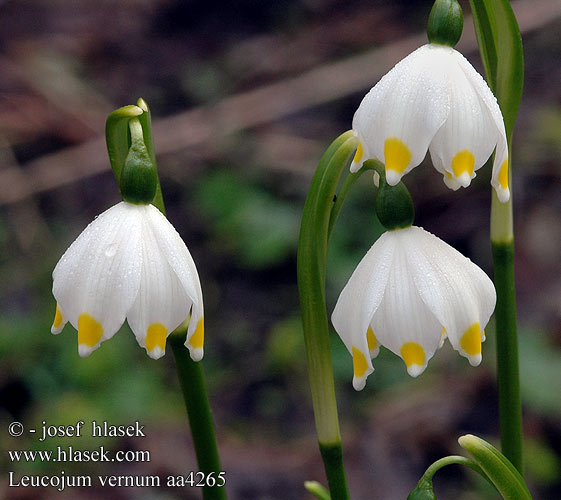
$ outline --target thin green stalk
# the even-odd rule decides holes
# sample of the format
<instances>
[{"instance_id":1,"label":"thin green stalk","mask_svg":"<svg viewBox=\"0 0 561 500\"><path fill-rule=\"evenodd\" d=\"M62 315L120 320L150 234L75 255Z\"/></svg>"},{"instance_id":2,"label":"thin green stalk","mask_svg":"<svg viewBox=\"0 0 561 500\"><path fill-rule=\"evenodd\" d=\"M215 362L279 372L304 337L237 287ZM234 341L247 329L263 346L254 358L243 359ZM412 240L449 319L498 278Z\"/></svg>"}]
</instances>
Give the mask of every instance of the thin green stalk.
<instances>
[{"instance_id":1,"label":"thin green stalk","mask_svg":"<svg viewBox=\"0 0 561 500\"><path fill-rule=\"evenodd\" d=\"M193 442L198 462L199 472L203 473L205 478L213 477L220 485L219 476L221 465L213 424L212 413L207 394L204 374L201 363L193 361L184 345L184 329L180 332L176 331L170 335L169 340L176 361L179 380L185 402L191 430ZM203 486L203 500L226 500L226 492L223 486Z\"/></svg>"},{"instance_id":2,"label":"thin green stalk","mask_svg":"<svg viewBox=\"0 0 561 500\"><path fill-rule=\"evenodd\" d=\"M523 439L519 374L518 345L514 276L514 242L506 242L492 243L494 266L494 279L497 292L497 303L495 312L497 343L497 363L500 417L501 450L521 474L523 469L522 447Z\"/></svg>"},{"instance_id":3,"label":"thin green stalk","mask_svg":"<svg viewBox=\"0 0 561 500\"><path fill-rule=\"evenodd\" d=\"M433 477L442 468L449 465L463 465L470 468L479 474L488 481L491 485L496 486L477 463L470 459L462 456L453 455L441 458L429 466L418 482L416 486L407 497L407 500L435 500L436 498L433 487Z\"/></svg>"},{"instance_id":4,"label":"thin green stalk","mask_svg":"<svg viewBox=\"0 0 561 500\"><path fill-rule=\"evenodd\" d=\"M328 235L334 196L343 169L347 166L356 147L356 139L350 131L335 140L321 159L311 184L304 208L300 234L298 254L298 280L311 391L317 435L332 500L348 500L349 496L343 462L343 457L336 402L331 358L328 322L326 312L325 281Z\"/></svg>"},{"instance_id":5,"label":"thin green stalk","mask_svg":"<svg viewBox=\"0 0 561 500\"><path fill-rule=\"evenodd\" d=\"M480 467L472 460L462 456L456 455L452 455L441 458L429 466L423 476L432 479L435 473L445 466L454 464L467 466L484 477L488 480Z\"/></svg>"},{"instance_id":6,"label":"thin green stalk","mask_svg":"<svg viewBox=\"0 0 561 500\"><path fill-rule=\"evenodd\" d=\"M332 233L344 203L347 197L355 183L361 175L368 171L374 172L378 168L384 169L384 165L378 160L366 160L363 164L360 170L356 173L347 175L333 202L333 206L331 210L331 214L329 216L329 227L327 231L327 241L329 242Z\"/></svg>"}]
</instances>

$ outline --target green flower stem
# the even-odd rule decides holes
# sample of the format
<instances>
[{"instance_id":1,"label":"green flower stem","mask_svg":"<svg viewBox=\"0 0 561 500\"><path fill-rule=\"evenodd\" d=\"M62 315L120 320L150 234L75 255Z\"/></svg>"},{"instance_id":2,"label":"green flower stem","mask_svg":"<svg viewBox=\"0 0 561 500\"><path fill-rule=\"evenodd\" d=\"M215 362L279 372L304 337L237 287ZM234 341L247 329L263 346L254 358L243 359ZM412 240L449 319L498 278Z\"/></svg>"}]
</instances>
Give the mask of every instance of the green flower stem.
<instances>
[{"instance_id":1,"label":"green flower stem","mask_svg":"<svg viewBox=\"0 0 561 500\"><path fill-rule=\"evenodd\" d=\"M469 467L487 480L491 485L495 486L491 479L487 476L482 468L474 461L462 456L453 455L441 458L429 466L415 487L408 496L406 500L436 500L436 496L433 489L433 476L442 468L449 465L463 465Z\"/></svg>"},{"instance_id":2,"label":"green flower stem","mask_svg":"<svg viewBox=\"0 0 561 500\"><path fill-rule=\"evenodd\" d=\"M345 200L352 187L361 175L367 171L384 171L384 165L377 160L366 160L360 170L356 173L348 175L343 182L334 200L329 220L328 233L328 241L330 240L332 233L334 227L344 203Z\"/></svg>"},{"instance_id":3,"label":"green flower stem","mask_svg":"<svg viewBox=\"0 0 561 500\"><path fill-rule=\"evenodd\" d=\"M187 326L183 323L168 338L176 360L179 380L185 402L200 473L204 473L204 480L207 485L203 487L203 500L226 500L226 492L219 476L221 466L215 434L213 421L201 362L193 362L184 344ZM129 133L129 123L137 119L142 129L144 146L149 154L152 165L156 168L156 159L152 132L150 111L145 101L141 97L135 105L122 107L112 112L106 120L106 137L109 156L112 168L118 184L131 146L131 137ZM157 178L156 192L152 204L166 215L159 178Z\"/></svg>"},{"instance_id":4,"label":"green flower stem","mask_svg":"<svg viewBox=\"0 0 561 500\"><path fill-rule=\"evenodd\" d=\"M481 468L472 460L462 456L456 455L444 457L435 462L429 466L423 476L423 477L432 479L435 474L442 468L448 465L454 464L467 466L487 479L488 479L485 475Z\"/></svg>"},{"instance_id":5,"label":"green flower stem","mask_svg":"<svg viewBox=\"0 0 561 500\"><path fill-rule=\"evenodd\" d=\"M353 174L349 174L345 179L343 183L334 200L332 209L330 215L328 229L328 241L330 240L334 227L344 203L345 200L352 187L366 168L364 167L358 172Z\"/></svg>"},{"instance_id":6,"label":"green flower stem","mask_svg":"<svg viewBox=\"0 0 561 500\"><path fill-rule=\"evenodd\" d=\"M218 481L218 475L221 471L221 464L215 435L211 410L207 394L204 374L201 362L193 362L184 344L185 328L174 331L168 338L176 361L179 380L186 406L194 445L200 472L204 473L205 478L212 477ZM226 500L226 492L224 486L203 486L203 500Z\"/></svg>"},{"instance_id":7,"label":"green flower stem","mask_svg":"<svg viewBox=\"0 0 561 500\"><path fill-rule=\"evenodd\" d=\"M522 451L523 437L520 390L515 288L514 277L514 241L492 241L492 247L494 266L494 280L497 293L497 303L495 311L495 317L497 341L497 370L499 397L501 448L505 456L509 459L519 472L523 472L523 458Z\"/></svg>"},{"instance_id":8,"label":"green flower stem","mask_svg":"<svg viewBox=\"0 0 561 500\"><path fill-rule=\"evenodd\" d=\"M349 496L345 475L332 368L328 322L326 312L325 281L328 235L335 193L342 171L348 164L356 148L357 141L350 130L337 138L327 150L320 161L310 187L303 212L298 253L298 280L309 375L317 434L332 500L348 500Z\"/></svg>"}]
</instances>

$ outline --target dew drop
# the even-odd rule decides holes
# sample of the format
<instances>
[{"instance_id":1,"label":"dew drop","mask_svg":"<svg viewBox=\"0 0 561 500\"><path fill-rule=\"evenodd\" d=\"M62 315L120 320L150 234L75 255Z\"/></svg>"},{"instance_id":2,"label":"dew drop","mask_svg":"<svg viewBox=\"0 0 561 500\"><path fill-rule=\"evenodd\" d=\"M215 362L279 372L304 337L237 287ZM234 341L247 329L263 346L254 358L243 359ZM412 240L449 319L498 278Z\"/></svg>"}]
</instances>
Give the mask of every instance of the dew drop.
<instances>
[{"instance_id":1,"label":"dew drop","mask_svg":"<svg viewBox=\"0 0 561 500\"><path fill-rule=\"evenodd\" d=\"M105 256L109 258L115 256L116 252L116 244L112 244L107 247L104 252Z\"/></svg>"}]
</instances>

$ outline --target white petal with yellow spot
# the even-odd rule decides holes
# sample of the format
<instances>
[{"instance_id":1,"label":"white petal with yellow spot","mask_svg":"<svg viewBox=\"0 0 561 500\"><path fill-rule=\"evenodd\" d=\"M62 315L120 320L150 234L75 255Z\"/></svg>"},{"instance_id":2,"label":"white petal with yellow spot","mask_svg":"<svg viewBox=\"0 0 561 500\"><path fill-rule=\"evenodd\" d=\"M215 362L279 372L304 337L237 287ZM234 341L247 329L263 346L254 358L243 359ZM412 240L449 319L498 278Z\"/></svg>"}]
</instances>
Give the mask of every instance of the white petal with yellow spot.
<instances>
[{"instance_id":1,"label":"white petal with yellow spot","mask_svg":"<svg viewBox=\"0 0 561 500\"><path fill-rule=\"evenodd\" d=\"M333 325L353 357L353 385L358 391L364 387L367 377L373 370L370 358L376 357L380 344L403 358L410 375L416 377L424 371L430 359L447 337L453 346L475 366L481 361L481 343L484 339L483 327L488 323L496 302L494 286L485 273L468 259L438 238L419 227L412 226L408 228L385 232L371 248L359 264L341 293L332 316Z\"/></svg>"},{"instance_id":2,"label":"white petal with yellow spot","mask_svg":"<svg viewBox=\"0 0 561 500\"><path fill-rule=\"evenodd\" d=\"M168 220L153 205L137 205L121 202L97 217L82 233L63 255L53 272L53 294L58 303L51 333L59 333L68 321L78 330L78 347L80 356L87 356L104 341L112 337L127 318L138 342L156 360L164 354L167 336L192 314L190 329L202 328L203 308L201 288L195 265L184 243ZM191 351L193 359L202 358L202 340L197 352Z\"/></svg>"},{"instance_id":3,"label":"white petal with yellow spot","mask_svg":"<svg viewBox=\"0 0 561 500\"><path fill-rule=\"evenodd\" d=\"M502 114L495 98L483 79L463 56L453 48L434 44L425 44L401 61L377 83L363 99L353 119L353 129L360 142L351 168L353 172L357 171L365 160L377 158L385 164L387 181L391 185L397 184L402 176L421 163L429 149L434 166L443 176L444 182L452 189L468 186L476 171L483 166L492 153L496 150L491 182L501 202L508 201L510 194L508 184L508 151Z\"/></svg>"}]
</instances>

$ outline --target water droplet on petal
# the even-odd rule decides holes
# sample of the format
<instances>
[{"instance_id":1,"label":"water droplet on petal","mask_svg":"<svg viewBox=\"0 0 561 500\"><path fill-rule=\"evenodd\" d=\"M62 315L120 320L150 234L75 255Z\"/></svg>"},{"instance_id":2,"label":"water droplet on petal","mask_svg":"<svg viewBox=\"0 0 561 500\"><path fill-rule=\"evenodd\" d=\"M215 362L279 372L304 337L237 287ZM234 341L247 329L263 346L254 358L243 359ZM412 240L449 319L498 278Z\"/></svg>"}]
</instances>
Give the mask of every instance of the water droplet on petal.
<instances>
[{"instance_id":1,"label":"water droplet on petal","mask_svg":"<svg viewBox=\"0 0 561 500\"><path fill-rule=\"evenodd\" d=\"M114 257L116 253L117 246L116 244L112 244L107 247L104 252L105 256L109 258Z\"/></svg>"}]
</instances>

